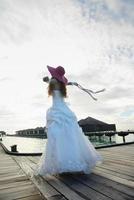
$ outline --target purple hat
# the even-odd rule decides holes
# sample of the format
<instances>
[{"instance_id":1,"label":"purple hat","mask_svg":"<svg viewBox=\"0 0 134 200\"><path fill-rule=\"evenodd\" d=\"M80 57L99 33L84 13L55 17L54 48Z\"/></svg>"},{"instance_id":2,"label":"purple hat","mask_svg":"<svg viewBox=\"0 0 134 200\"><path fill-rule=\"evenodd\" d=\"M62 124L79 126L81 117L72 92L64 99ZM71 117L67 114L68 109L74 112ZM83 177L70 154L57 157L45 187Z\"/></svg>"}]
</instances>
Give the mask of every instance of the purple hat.
<instances>
[{"instance_id":1,"label":"purple hat","mask_svg":"<svg viewBox=\"0 0 134 200\"><path fill-rule=\"evenodd\" d=\"M65 84L67 84L68 80L66 79L64 75L65 73L65 71L63 67L61 66L56 67L56 68L48 66L47 67L48 69L51 75L51 76L64 83Z\"/></svg>"}]
</instances>

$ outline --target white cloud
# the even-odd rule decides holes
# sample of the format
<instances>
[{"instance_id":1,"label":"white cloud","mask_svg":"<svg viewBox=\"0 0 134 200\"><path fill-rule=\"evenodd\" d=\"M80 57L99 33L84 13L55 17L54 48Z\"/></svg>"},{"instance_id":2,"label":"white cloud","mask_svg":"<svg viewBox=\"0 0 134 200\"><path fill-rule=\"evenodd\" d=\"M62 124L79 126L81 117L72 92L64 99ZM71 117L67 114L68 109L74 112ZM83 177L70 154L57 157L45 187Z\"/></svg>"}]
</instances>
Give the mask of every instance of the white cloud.
<instances>
[{"instance_id":1,"label":"white cloud","mask_svg":"<svg viewBox=\"0 0 134 200\"><path fill-rule=\"evenodd\" d=\"M119 129L134 129L133 120L133 114L128 115L125 113L132 113L133 101L133 88L134 82L133 78L134 50L134 42L133 37L134 33L133 18L133 4L131 0L127 3L123 0L117 1L111 0L88 0L84 1L68 0L55 0L51 1L47 0L34 0L30 1L20 0L0 0L0 25L1 29L0 34L0 90L1 94L0 105L0 111L3 107L12 112L14 117L0 118L0 129L6 129L8 132L30 127L40 126L45 124L45 112L51 102L47 96L46 87L42 81L42 77L49 74L46 68L47 64L54 66L63 65L67 71L66 75L70 80L78 82L84 86L96 90L106 87L106 92L97 95L99 101L95 102L86 94L80 91L76 88L68 88L70 96L68 100L79 119L89 116L95 117L110 123L117 123Z\"/></svg>"}]
</instances>

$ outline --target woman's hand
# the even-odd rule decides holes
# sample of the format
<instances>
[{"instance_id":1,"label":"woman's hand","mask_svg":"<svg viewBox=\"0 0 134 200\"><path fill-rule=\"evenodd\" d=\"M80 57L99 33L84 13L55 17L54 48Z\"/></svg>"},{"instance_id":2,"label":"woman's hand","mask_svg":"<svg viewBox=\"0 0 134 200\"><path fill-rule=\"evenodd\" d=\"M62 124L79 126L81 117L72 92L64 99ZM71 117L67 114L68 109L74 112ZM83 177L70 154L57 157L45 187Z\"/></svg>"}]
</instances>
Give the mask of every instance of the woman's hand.
<instances>
[{"instance_id":1,"label":"woman's hand","mask_svg":"<svg viewBox=\"0 0 134 200\"><path fill-rule=\"evenodd\" d=\"M43 82L44 82L48 83L49 81L49 77L47 76L43 78Z\"/></svg>"}]
</instances>

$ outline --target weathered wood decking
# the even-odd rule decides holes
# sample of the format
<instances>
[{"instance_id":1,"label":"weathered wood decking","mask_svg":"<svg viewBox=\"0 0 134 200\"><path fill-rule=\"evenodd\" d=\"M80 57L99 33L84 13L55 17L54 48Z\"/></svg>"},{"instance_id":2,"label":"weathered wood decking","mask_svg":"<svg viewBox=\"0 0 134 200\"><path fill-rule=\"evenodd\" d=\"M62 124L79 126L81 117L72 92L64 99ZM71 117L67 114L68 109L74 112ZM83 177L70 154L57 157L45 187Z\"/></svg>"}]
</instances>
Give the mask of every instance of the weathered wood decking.
<instances>
[{"instance_id":1,"label":"weathered wood decking","mask_svg":"<svg viewBox=\"0 0 134 200\"><path fill-rule=\"evenodd\" d=\"M11 200L15 199L24 200L41 200L45 199L45 198L41 196L40 192L35 186L32 182L16 162L12 157L6 154L5 153L0 144L0 200Z\"/></svg>"},{"instance_id":2,"label":"weathered wood decking","mask_svg":"<svg viewBox=\"0 0 134 200\"><path fill-rule=\"evenodd\" d=\"M19 199L34 199L41 199L38 190L42 193L45 199L52 200L88 200L130 200L134 199L134 146L132 143L131 145L121 146L111 148L101 149L99 151L102 155L104 159L103 163L95 168L93 172L89 175L72 174L68 174L60 176L50 176L46 178L39 176L31 176L33 172L33 169L39 160L39 156L35 157L31 156L10 156L3 153L1 154L0 158L0 200ZM23 191L30 191L29 198L24 198L17 196L14 198L10 197L9 193L13 195L17 193L23 193ZM4 197L4 196L7 193L8 198ZM27 174L27 178L24 173L24 171ZM30 193L34 197L30 197ZM10 180L13 175L14 178ZM2 197L1 199L1 194L3 195ZM31 180L33 183L32 185ZM34 184L36 187L35 189Z\"/></svg>"}]
</instances>

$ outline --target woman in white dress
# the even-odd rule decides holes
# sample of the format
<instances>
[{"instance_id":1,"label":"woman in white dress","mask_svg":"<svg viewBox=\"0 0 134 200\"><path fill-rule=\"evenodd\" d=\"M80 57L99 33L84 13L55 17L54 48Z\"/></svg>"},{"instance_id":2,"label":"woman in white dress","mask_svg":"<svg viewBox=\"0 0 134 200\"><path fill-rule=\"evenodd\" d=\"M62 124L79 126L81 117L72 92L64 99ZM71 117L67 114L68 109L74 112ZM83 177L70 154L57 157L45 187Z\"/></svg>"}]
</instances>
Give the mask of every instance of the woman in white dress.
<instances>
[{"instance_id":1,"label":"woman in white dress","mask_svg":"<svg viewBox=\"0 0 134 200\"><path fill-rule=\"evenodd\" d=\"M46 117L47 121L46 128L47 126L47 135L48 139L43 153L39 162L36 170L37 174L45 176L45 175L50 174L50 175L57 174L65 173L69 172L70 173L77 172L89 174L96 165L97 163L102 161L101 155L96 151L94 147L84 134L78 124L77 119L74 113L69 108L64 100L66 98L67 94L66 86L68 82L64 75L65 71L63 67L59 66L55 68L47 66L50 73L52 77L49 82L48 90L48 94L52 97L53 103L52 101L52 106L48 109Z\"/></svg>"}]
</instances>

